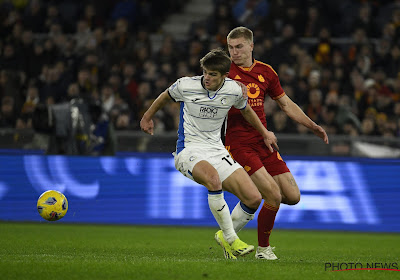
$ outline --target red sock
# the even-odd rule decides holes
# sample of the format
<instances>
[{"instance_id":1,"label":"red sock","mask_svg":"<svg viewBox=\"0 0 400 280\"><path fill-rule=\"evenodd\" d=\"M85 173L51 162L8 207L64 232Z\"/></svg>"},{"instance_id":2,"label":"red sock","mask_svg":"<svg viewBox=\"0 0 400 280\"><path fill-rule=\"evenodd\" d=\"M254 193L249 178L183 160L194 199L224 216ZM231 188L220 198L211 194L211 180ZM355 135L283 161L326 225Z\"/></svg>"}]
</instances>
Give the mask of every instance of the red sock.
<instances>
[{"instance_id":1,"label":"red sock","mask_svg":"<svg viewBox=\"0 0 400 280\"><path fill-rule=\"evenodd\" d=\"M269 238L275 222L276 215L279 209L279 207L275 207L268 204L264 202L264 203L259 213L257 221L258 223L258 245L262 247L268 247L269 245Z\"/></svg>"}]
</instances>

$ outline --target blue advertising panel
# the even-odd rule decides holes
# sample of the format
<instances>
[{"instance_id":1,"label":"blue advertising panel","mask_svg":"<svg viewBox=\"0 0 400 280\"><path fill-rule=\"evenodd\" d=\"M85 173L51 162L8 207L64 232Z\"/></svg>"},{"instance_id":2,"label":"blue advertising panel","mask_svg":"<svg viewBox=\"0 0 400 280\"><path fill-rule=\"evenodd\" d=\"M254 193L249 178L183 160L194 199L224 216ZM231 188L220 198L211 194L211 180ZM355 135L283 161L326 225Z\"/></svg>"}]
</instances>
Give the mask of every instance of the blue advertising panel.
<instances>
[{"instance_id":1,"label":"blue advertising panel","mask_svg":"<svg viewBox=\"0 0 400 280\"><path fill-rule=\"evenodd\" d=\"M105 157L51 156L39 155L0 155L0 221L44 221L39 215L36 209L37 199L42 192L50 189L59 190L65 194L69 202L68 214L58 222L77 223L103 223L153 225L217 226L208 207L207 190L202 186L188 179L175 170L173 159L170 154L156 154L136 153L123 156ZM400 160L304 157L286 157L285 161L292 172L301 190L301 202L294 206L281 205L274 228L389 232L400 232L400 205L397 201L400 196ZM225 197L231 210L238 201L236 197L226 192ZM248 227L256 227L256 219L249 223Z\"/></svg>"}]
</instances>

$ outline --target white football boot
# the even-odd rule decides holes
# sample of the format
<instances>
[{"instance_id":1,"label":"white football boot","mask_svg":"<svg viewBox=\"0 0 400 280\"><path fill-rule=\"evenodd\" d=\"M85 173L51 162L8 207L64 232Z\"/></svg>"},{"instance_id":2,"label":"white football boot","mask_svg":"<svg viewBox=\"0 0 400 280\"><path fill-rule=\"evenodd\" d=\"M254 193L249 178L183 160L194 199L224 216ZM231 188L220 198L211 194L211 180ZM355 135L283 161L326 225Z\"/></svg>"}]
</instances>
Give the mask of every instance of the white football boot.
<instances>
[{"instance_id":1,"label":"white football boot","mask_svg":"<svg viewBox=\"0 0 400 280\"><path fill-rule=\"evenodd\" d=\"M279 258L274 254L273 249L275 249L275 247L267 246L269 247L261 247L259 245L256 251L255 258L258 259L272 260L276 260Z\"/></svg>"}]
</instances>

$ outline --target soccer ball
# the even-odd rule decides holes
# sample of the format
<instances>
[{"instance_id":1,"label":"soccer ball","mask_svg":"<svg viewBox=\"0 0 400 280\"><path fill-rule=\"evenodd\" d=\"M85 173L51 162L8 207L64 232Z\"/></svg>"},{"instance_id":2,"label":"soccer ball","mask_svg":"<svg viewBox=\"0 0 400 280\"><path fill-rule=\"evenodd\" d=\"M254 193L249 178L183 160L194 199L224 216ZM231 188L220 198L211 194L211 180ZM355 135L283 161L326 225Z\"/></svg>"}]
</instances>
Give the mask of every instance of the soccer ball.
<instances>
[{"instance_id":1,"label":"soccer ball","mask_svg":"<svg viewBox=\"0 0 400 280\"><path fill-rule=\"evenodd\" d=\"M42 218L49 221L55 221L60 219L65 216L68 210L68 202L65 196L61 192L53 190L48 190L40 195L37 202L37 207L38 211Z\"/></svg>"}]
</instances>

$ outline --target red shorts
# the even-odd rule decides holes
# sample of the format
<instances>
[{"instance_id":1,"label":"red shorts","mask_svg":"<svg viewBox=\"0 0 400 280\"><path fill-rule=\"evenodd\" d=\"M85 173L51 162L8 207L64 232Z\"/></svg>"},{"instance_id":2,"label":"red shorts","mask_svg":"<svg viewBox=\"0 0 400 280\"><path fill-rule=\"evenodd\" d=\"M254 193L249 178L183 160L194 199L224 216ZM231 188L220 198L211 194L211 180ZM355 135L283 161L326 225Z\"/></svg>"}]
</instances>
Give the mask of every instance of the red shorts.
<instances>
[{"instance_id":1,"label":"red shorts","mask_svg":"<svg viewBox=\"0 0 400 280\"><path fill-rule=\"evenodd\" d=\"M229 146L225 146L231 155L247 172L249 176L256 172L259 169L264 166L269 174L272 176L274 176L285 173L290 171L278 152L274 151L272 154L264 143L265 142L260 142L255 144L251 144L235 147Z\"/></svg>"}]
</instances>

